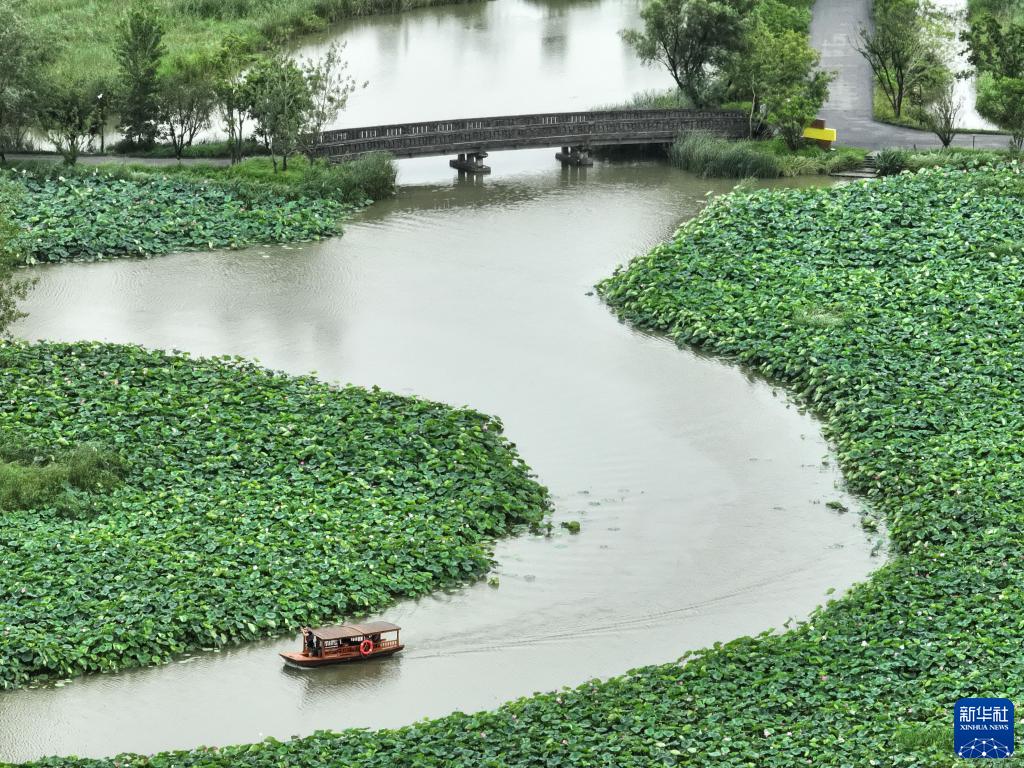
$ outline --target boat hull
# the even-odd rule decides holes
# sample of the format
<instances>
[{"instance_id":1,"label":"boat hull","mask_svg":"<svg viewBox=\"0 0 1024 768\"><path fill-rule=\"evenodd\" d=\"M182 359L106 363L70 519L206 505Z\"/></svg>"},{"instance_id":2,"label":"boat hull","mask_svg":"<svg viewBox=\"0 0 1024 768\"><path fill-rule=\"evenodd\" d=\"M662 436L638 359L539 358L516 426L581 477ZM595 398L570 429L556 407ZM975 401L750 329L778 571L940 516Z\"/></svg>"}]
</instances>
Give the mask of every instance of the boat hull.
<instances>
[{"instance_id":1,"label":"boat hull","mask_svg":"<svg viewBox=\"0 0 1024 768\"><path fill-rule=\"evenodd\" d=\"M287 663L304 668L313 668L351 662L363 661L379 657L392 655L402 650L405 645L399 645L374 651L366 655L359 654L329 655L316 657L304 655L300 652L283 652L279 654Z\"/></svg>"}]
</instances>

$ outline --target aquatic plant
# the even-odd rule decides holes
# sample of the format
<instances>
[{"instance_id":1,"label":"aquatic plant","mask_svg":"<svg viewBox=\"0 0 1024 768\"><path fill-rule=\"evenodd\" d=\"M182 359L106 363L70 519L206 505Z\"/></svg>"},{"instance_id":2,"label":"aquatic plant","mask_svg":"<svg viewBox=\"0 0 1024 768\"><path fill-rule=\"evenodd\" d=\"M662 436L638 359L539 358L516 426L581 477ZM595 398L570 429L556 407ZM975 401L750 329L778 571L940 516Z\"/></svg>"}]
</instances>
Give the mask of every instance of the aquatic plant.
<instances>
[{"instance_id":1,"label":"aquatic plant","mask_svg":"<svg viewBox=\"0 0 1024 768\"><path fill-rule=\"evenodd\" d=\"M600 292L624 319L755 368L786 385L821 416L849 484L888 525L894 556L866 581L785 632L736 639L667 664L636 669L614 679L514 701L493 711L449 716L395 730L318 733L296 740L101 760L46 759L43 766L266 767L296 764L314 766L653 766L941 766L955 763L946 734L953 701L965 695L1003 695L1020 700L1020 616L1024 611L1024 574L1019 555L1024 542L1024 387L1024 219L1020 215L1020 167L971 172L933 170L823 189L750 192L719 199L671 239L600 285ZM801 323L797 310L842 306L845 323Z\"/></svg>"},{"instance_id":2,"label":"aquatic plant","mask_svg":"<svg viewBox=\"0 0 1024 768\"><path fill-rule=\"evenodd\" d=\"M705 177L730 178L770 178L832 173L862 166L866 152L858 149L843 148L828 152L811 145L796 151L790 150L779 140L730 140L699 131L681 135L669 150L669 160L675 166Z\"/></svg>"},{"instance_id":3,"label":"aquatic plant","mask_svg":"<svg viewBox=\"0 0 1024 768\"><path fill-rule=\"evenodd\" d=\"M23 230L19 243L28 263L96 260L127 257L147 257L175 251L239 247L252 244L310 240L338 234L351 207L332 200L289 196L253 185L234 185L188 179L176 174L138 174L128 179L98 171L59 175L53 170L46 174L6 172L4 184L19 187L10 210L11 220Z\"/></svg>"},{"instance_id":4,"label":"aquatic plant","mask_svg":"<svg viewBox=\"0 0 1024 768\"><path fill-rule=\"evenodd\" d=\"M18 686L43 676L63 676L163 662L184 651L288 632L301 624L322 623L378 609L401 596L415 596L484 575L490 569L492 540L541 519L547 508L546 493L502 435L500 421L479 413L375 390L334 387L310 377L286 376L237 359L202 360L134 347L98 344L0 343L0 434L5 437L0 459L24 470L68 466L62 484L91 490L89 515L54 515L52 494L20 498L0 511L0 687ZM118 455L79 456L84 445L107 446ZM108 482L103 472L116 472L117 482Z\"/></svg>"}]
</instances>

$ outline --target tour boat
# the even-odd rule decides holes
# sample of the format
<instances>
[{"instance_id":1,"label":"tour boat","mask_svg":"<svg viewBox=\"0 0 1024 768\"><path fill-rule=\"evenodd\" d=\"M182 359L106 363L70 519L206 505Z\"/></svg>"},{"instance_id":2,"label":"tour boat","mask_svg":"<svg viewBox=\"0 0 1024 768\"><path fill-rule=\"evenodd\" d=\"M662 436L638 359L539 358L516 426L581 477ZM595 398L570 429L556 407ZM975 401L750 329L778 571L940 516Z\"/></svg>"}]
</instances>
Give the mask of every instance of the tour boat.
<instances>
[{"instance_id":1,"label":"tour boat","mask_svg":"<svg viewBox=\"0 0 1024 768\"><path fill-rule=\"evenodd\" d=\"M399 642L399 626L386 622L378 621L365 624L342 625L315 629L306 627L302 628L303 647L301 652L284 652L279 654L286 662L302 667L316 667L394 654L405 647Z\"/></svg>"}]
</instances>

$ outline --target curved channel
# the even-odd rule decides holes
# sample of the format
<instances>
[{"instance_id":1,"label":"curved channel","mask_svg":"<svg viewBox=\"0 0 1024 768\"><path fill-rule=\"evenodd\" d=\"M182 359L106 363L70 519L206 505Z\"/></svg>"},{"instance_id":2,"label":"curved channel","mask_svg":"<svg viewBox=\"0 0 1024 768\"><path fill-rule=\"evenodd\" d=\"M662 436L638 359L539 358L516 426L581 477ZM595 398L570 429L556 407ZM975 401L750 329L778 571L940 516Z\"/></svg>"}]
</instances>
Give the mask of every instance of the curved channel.
<instances>
[{"instance_id":1,"label":"curved channel","mask_svg":"<svg viewBox=\"0 0 1024 768\"><path fill-rule=\"evenodd\" d=\"M95 756L287 737L324 728L395 726L457 710L473 711L524 695L677 658L685 651L782 625L866 576L877 563L853 513L841 515L824 505L834 499L853 509L817 424L768 385L721 361L704 358L619 323L592 292L592 285L626 260L651 248L731 183L700 180L657 163L600 164L590 169L561 171L548 150L493 154L491 178L459 181L441 158L403 163L401 195L361 213L341 238L313 244L170 256L152 260L43 267L16 333L26 338L95 339L252 357L276 368L472 406L502 417L508 435L556 498L555 534L503 540L495 547L497 587L485 583L395 606L384 616L402 625L407 651L391 659L304 673L283 667L275 651L296 645L290 637L190 656L168 665L0 694L0 763L56 754ZM658 77L619 56L617 30L635 18L636 3L502 0L357 23L346 30L350 58L375 66L374 40L398 67L416 68L422 39L440 51L438 69L499 65L482 41L533 35L534 47L519 48L523 85L503 102L505 112L573 108L536 77L545 70L572 77L589 56L597 73L608 55L626 77L586 82L575 106L612 102L654 83ZM395 110L360 115L362 95L353 105L353 123L415 118ZM441 79L437 88L440 117L458 104ZM556 524L581 521L582 533L571 535ZM414 76L399 91L426 87Z\"/></svg>"},{"instance_id":2,"label":"curved channel","mask_svg":"<svg viewBox=\"0 0 1024 768\"><path fill-rule=\"evenodd\" d=\"M618 323L589 288L618 263L661 240L726 184L705 182L657 164L601 165L580 176L549 168L547 153L533 153L539 169L475 184L416 187L362 214L341 239L293 247L176 255L159 259L43 268L18 333L29 338L98 339L258 358L270 366L472 406L501 416L511 439L555 495L557 521L580 520L582 533L505 540L496 548L498 588L483 584L394 607L385 617L402 624L408 651L396 658L308 673L283 668L275 652L296 645L292 638L197 655L166 666L0 694L0 760L20 760L52 753L94 755L249 741L348 726L393 726L452 711L486 708L515 697L676 658L684 651L781 625L867 574L875 563L853 514L840 515L823 505L834 498L849 504L816 423L763 382Z\"/></svg>"}]
</instances>

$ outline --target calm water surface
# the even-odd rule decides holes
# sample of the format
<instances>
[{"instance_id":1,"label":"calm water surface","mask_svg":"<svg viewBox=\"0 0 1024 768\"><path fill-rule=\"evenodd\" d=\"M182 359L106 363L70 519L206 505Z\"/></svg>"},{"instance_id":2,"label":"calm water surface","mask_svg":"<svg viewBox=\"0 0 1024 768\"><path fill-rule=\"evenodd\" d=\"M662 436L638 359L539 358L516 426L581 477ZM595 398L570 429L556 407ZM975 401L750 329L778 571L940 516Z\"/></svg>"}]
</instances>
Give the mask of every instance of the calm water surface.
<instances>
[{"instance_id":1,"label":"calm water surface","mask_svg":"<svg viewBox=\"0 0 1024 768\"><path fill-rule=\"evenodd\" d=\"M342 238L306 245L169 256L147 261L44 267L16 332L27 339L99 339L210 354L243 354L288 371L419 395L500 415L510 437L556 498L556 521L579 520L582 533L505 540L496 547L498 588L480 584L393 607L384 616L402 625L407 651L392 659L304 673L283 667L275 651L298 646L293 637L191 656L169 665L0 694L0 762L56 754L98 755L248 741L353 726L397 726L427 716L491 707L516 697L676 658L686 650L779 626L864 577L878 564L854 517L825 509L825 501L847 498L816 423L769 386L720 361L703 358L621 324L590 291L597 280L667 236L728 183L703 181L654 163L600 164L589 170L561 171L548 150L492 154L493 175L484 180L457 179L441 157L402 163L403 193L361 214ZM346 113L348 124L592 106L665 84L661 73L641 68L623 49L616 32L636 19L634 3L498 1L361 21L341 29L357 76L373 81Z\"/></svg>"}]
</instances>

